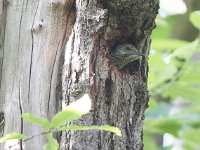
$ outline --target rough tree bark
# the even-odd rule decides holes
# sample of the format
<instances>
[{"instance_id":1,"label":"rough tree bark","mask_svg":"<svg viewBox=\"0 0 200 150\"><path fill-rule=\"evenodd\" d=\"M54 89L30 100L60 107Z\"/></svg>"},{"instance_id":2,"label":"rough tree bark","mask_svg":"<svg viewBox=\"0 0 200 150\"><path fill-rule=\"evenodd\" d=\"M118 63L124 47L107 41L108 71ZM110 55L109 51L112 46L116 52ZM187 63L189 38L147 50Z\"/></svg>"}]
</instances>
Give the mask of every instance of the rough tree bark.
<instances>
[{"instance_id":1,"label":"rough tree bark","mask_svg":"<svg viewBox=\"0 0 200 150\"><path fill-rule=\"evenodd\" d=\"M119 127L122 131L124 137L113 137L113 134L101 131L73 132L62 133L60 149L71 149L86 150L107 149L111 150L116 149L131 149L138 150L143 148L142 139L142 129L144 116L144 112L147 107L148 100L147 81L148 66L147 62L150 43L150 35L153 28L155 27L154 20L158 10L158 0L76 0L7 0L0 0L1 15L0 58L0 105L0 111L5 113L5 122L4 135L14 131L30 135L36 134L42 130L34 125L26 124L21 118L21 113L28 112L41 117L51 118L58 110L61 103L61 99L67 104L72 101L79 99L83 94L88 94L92 100L93 106L90 115L84 116L81 120L73 123L89 125L98 124L98 125L107 124L113 125ZM146 56L137 61L131 63L119 70L110 60L110 54L116 46L121 44L130 44L136 47L137 50L146 54ZM46 136L42 135L20 144L14 148L18 149L37 150L41 149L46 141ZM0 150L14 143L7 142L6 145L1 145ZM61 90L60 73L62 73L62 93Z\"/></svg>"},{"instance_id":2,"label":"rough tree bark","mask_svg":"<svg viewBox=\"0 0 200 150\"><path fill-rule=\"evenodd\" d=\"M97 125L108 124L119 127L122 131L123 135L121 138L117 137L113 137L113 134L105 132L88 131L84 132L71 132L63 133L62 140L63 141L61 149L94 150L98 149L107 150L138 150L143 149L142 138L142 129L144 116L144 112L147 107L149 97L147 87L148 64L147 63L150 44L150 35L153 28L155 27L154 20L158 10L158 0L125 0L121 1L115 0L80 0L76 2L76 21L71 35L67 43L65 57L65 61L63 75L63 97L67 103L78 99L84 94L88 94L92 100L93 107L91 113L75 123L83 125L88 125L99 124ZM109 57L117 45L130 44L134 46L138 51L146 54L146 56L139 60L131 63L119 70L111 61Z\"/></svg>"}]
</instances>

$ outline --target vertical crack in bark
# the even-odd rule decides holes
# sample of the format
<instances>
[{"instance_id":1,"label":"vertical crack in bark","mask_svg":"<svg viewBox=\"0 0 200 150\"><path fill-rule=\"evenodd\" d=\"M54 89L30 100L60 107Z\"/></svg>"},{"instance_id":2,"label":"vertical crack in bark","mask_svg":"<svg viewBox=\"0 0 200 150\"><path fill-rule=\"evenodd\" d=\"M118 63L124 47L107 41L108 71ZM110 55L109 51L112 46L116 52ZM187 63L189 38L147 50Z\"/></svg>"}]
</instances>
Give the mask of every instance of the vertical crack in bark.
<instances>
[{"instance_id":1,"label":"vertical crack in bark","mask_svg":"<svg viewBox=\"0 0 200 150\"><path fill-rule=\"evenodd\" d=\"M73 12L74 14L75 2L74 0L73 1L71 5L70 10L67 16L67 21L65 33L66 33L67 28L68 30L68 25L70 17L70 16Z\"/></svg>"},{"instance_id":2,"label":"vertical crack in bark","mask_svg":"<svg viewBox=\"0 0 200 150\"><path fill-rule=\"evenodd\" d=\"M30 99L30 94L31 82L32 68L33 55L34 43L34 35L33 37L34 25L36 16L39 5L39 1L34 15L34 16L31 29L31 36L32 40L31 53L30 69L29 72L29 80L28 95L28 104Z\"/></svg>"},{"instance_id":3,"label":"vertical crack in bark","mask_svg":"<svg viewBox=\"0 0 200 150\"><path fill-rule=\"evenodd\" d=\"M49 112L49 111L50 105L49 107L50 103L51 95L52 85L53 75L55 67L55 63L57 59L57 56L59 48L60 42L59 42L57 46L56 54L53 61L53 65L50 78L50 83L49 96L47 104L48 108L47 107L47 112Z\"/></svg>"},{"instance_id":4,"label":"vertical crack in bark","mask_svg":"<svg viewBox=\"0 0 200 150\"><path fill-rule=\"evenodd\" d=\"M27 0L26 3L25 12L27 9L27 8L29 0Z\"/></svg>"},{"instance_id":5,"label":"vertical crack in bark","mask_svg":"<svg viewBox=\"0 0 200 150\"><path fill-rule=\"evenodd\" d=\"M23 111L21 97L21 86L20 85L21 83L19 78L19 98L18 96L19 100L19 105L20 117L21 115L22 116ZM21 117L21 125L21 129L20 133L23 134L23 118ZM22 138L19 143L20 145L20 150L23 150L23 146L22 143L23 145Z\"/></svg>"},{"instance_id":6,"label":"vertical crack in bark","mask_svg":"<svg viewBox=\"0 0 200 150\"><path fill-rule=\"evenodd\" d=\"M62 50L64 51L66 45L68 38L67 40L68 36L66 36L66 35L68 28L68 24L70 24L70 20L69 22L70 18L70 16L73 12L74 14L75 2L74 0L73 1L69 10L68 14L65 15L67 15L66 20L65 32L64 30L65 33L64 34L65 37L63 38L62 45ZM66 6L64 7L65 11L64 9L65 13L67 9L68 8L66 8L67 4L65 4ZM68 5L70 5L69 3Z\"/></svg>"},{"instance_id":7,"label":"vertical crack in bark","mask_svg":"<svg viewBox=\"0 0 200 150\"><path fill-rule=\"evenodd\" d=\"M73 29L75 22L76 19L75 14L75 1L73 0L73 1L66 3L64 8L65 10L63 11L65 11L63 16L64 18L66 14L66 24L64 28L65 30L64 37L62 43L61 49L64 53L65 56L66 46L67 42L70 36L71 35L66 35L68 34L67 31L67 30L69 31ZM65 94L67 93L63 94L63 99L62 97L63 101L65 99L69 99L65 97L69 95ZM71 74L70 69L71 71L71 64L69 67L69 71L70 73L68 74ZM65 84L65 85L69 85L69 82ZM74 34L72 30L71 34L73 33ZM73 38L74 40L74 36L73 34ZM61 80L65 80L64 78ZM63 81L61 82L65 82L67 81ZM71 24L73 25L70 26L70 24ZM74 14L74 19L73 17ZM69 76L71 75L66 75ZM71 8L68 8L69 7ZM69 25L69 28L68 26Z\"/></svg>"},{"instance_id":8,"label":"vertical crack in bark","mask_svg":"<svg viewBox=\"0 0 200 150\"><path fill-rule=\"evenodd\" d=\"M2 71L3 73L3 69L4 55L4 46L2 49L2 59L1 64L0 68L1 66L0 73L1 73L0 78L0 89L1 89L2 75L3 75ZM2 41L3 46L5 45L3 44L5 41L5 33L4 35L4 39Z\"/></svg>"},{"instance_id":9,"label":"vertical crack in bark","mask_svg":"<svg viewBox=\"0 0 200 150\"><path fill-rule=\"evenodd\" d=\"M18 42L19 43L18 46L18 55L19 55L21 42L21 31L22 27L21 29L22 24L23 12L24 5L24 1L23 1L21 13L19 25L19 29ZM23 112L22 110L22 106L21 95L21 86L20 85L21 83L19 78L19 107L20 115L21 117ZM23 121L22 116L21 119L21 123L20 121L21 125L20 124L21 127L20 132L22 135L23 131ZM21 139L19 143L20 145L20 149L23 150L22 140ZM17 56L19 57L21 56Z\"/></svg>"}]
</instances>

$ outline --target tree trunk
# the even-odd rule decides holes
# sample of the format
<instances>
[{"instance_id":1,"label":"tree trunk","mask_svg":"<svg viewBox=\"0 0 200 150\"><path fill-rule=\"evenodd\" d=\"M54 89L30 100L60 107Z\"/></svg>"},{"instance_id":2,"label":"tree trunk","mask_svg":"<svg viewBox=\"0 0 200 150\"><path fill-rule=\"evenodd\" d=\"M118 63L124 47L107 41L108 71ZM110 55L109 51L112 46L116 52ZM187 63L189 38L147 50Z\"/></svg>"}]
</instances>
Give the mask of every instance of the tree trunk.
<instances>
[{"instance_id":1,"label":"tree trunk","mask_svg":"<svg viewBox=\"0 0 200 150\"><path fill-rule=\"evenodd\" d=\"M1 1L1 5L3 9L3 22L1 19L1 45L0 54L1 58L0 65L1 70L0 111L5 113L5 122L4 135L13 132L23 133L29 136L40 133L43 130L35 125L29 124L25 122L21 118L21 113L28 112L40 117L49 118L57 112L59 104L60 103L62 94L61 89L61 76L59 83L59 79L62 61L61 57L64 49L67 37L70 33L73 26L74 14L71 8L73 3L68 3L64 0L18 0L9 0L8 2L4 1ZM46 142L46 136L41 135L22 144L17 145L15 149L40 150ZM0 150L15 144L19 142L18 141L2 144Z\"/></svg>"},{"instance_id":2,"label":"tree trunk","mask_svg":"<svg viewBox=\"0 0 200 150\"><path fill-rule=\"evenodd\" d=\"M150 44L150 35L153 28L155 27L154 20L158 10L158 0L153 0L149 1L143 0L127 0L123 1L109 0L103 0L89 1L80 0L76 2L77 13L76 14L76 21L71 35L67 43L63 72L63 97L67 103L78 99L85 94L88 94L92 100L93 107L90 114L84 117L79 121L73 122L80 125L100 125L107 124L116 126L121 129L123 137L114 137L112 133L108 133L103 131L68 132L63 134L62 139L61 149L88 150L138 150L143 149L142 136L142 129L144 116L144 112L147 107L148 100L147 79L148 67L147 63ZM129 63L120 69L112 63L110 54L114 52L117 46L130 44L136 48L140 52L146 54L146 56L136 61Z\"/></svg>"},{"instance_id":3,"label":"tree trunk","mask_svg":"<svg viewBox=\"0 0 200 150\"><path fill-rule=\"evenodd\" d=\"M121 1L111 0L70 0L13 0L5 1L0 0L1 15L0 56L0 105L0 111L5 113L5 122L4 135L13 132L19 132L28 135L34 135L42 131L39 127L26 123L21 118L21 113L28 112L41 117L50 118L58 111L62 100L67 104L72 101L79 99L83 94L88 94L92 100L92 109L90 114L85 116L81 120L73 123L85 125L91 125L96 124L100 125L107 124L119 127L122 131L123 137L114 137L113 134L101 131L73 132L62 133L61 144L60 149L76 149L81 150L112 149L131 149L138 150L143 148L142 139L142 131L144 112L147 107L148 98L147 83L147 79L148 67L147 62L150 43L150 35L152 30L155 26L154 21L158 8L158 0L125 0ZM147 54L138 60L127 64L120 69L111 62L110 54L114 51L116 47L125 44L129 44L133 46L140 52ZM46 142L46 135L41 135L26 142L18 144L15 149L40 150ZM15 141L14 143L7 142L5 145L1 145L0 150L19 142ZM61 77L62 72L62 86L60 81Z\"/></svg>"}]
</instances>

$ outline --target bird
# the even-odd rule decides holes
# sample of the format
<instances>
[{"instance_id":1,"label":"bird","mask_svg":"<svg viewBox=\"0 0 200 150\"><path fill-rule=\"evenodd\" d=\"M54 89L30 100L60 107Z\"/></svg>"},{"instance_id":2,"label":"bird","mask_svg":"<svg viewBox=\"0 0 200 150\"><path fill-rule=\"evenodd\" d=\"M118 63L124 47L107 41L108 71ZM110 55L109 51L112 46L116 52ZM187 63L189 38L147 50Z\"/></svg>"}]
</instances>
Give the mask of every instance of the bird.
<instances>
[{"instance_id":1,"label":"bird","mask_svg":"<svg viewBox=\"0 0 200 150\"><path fill-rule=\"evenodd\" d=\"M110 53L110 58L112 63L120 69L123 69L124 67L132 62L133 62L139 59L143 56L145 56L145 54L140 52L138 52L138 50L131 44L119 44L121 45L117 45L114 50Z\"/></svg>"}]
</instances>

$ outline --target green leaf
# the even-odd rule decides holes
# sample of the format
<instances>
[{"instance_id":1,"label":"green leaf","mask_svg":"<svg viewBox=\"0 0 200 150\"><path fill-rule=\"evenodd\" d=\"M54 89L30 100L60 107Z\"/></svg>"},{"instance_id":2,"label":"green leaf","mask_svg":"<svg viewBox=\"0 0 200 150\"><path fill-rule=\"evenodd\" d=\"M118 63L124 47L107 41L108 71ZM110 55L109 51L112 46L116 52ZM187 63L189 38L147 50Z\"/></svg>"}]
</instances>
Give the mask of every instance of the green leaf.
<instances>
[{"instance_id":1,"label":"green leaf","mask_svg":"<svg viewBox=\"0 0 200 150\"><path fill-rule=\"evenodd\" d=\"M159 87L160 88L161 86L165 81L170 79L174 77L175 73L177 72L177 68L175 64L171 63L167 64L168 63L165 63L163 59L161 59L160 55L157 55L157 54L153 56L150 56L149 62L150 66L150 71L148 83L149 85L149 89L152 91Z\"/></svg>"},{"instance_id":2,"label":"green leaf","mask_svg":"<svg viewBox=\"0 0 200 150\"><path fill-rule=\"evenodd\" d=\"M181 122L180 118L175 118L161 117L163 118L155 119L146 119L145 122L144 130L149 133L154 133L158 134L169 133L175 136L179 135L178 134L178 131L181 129L182 125L182 120Z\"/></svg>"},{"instance_id":3,"label":"green leaf","mask_svg":"<svg viewBox=\"0 0 200 150\"><path fill-rule=\"evenodd\" d=\"M195 11L191 13L190 16L190 20L195 27L200 30L200 11Z\"/></svg>"},{"instance_id":4,"label":"green leaf","mask_svg":"<svg viewBox=\"0 0 200 150\"><path fill-rule=\"evenodd\" d=\"M157 18L156 20L157 26L153 31L152 36L151 36L153 40L152 40L153 42L154 38L158 38L165 39L171 37L171 35L173 31L174 26L176 25L177 19L179 17L175 16L171 16L163 18L158 15L157 14Z\"/></svg>"},{"instance_id":5,"label":"green leaf","mask_svg":"<svg viewBox=\"0 0 200 150\"><path fill-rule=\"evenodd\" d=\"M58 127L66 124L67 122L79 119L81 116L89 112L89 111L91 107L91 101L88 95L86 94L84 95L83 96L83 97L78 100L77 101L72 103L65 108L65 110L58 113L52 118L51 123L51 127Z\"/></svg>"},{"instance_id":6,"label":"green leaf","mask_svg":"<svg viewBox=\"0 0 200 150\"><path fill-rule=\"evenodd\" d=\"M198 115L198 119L194 120L196 119L190 120L189 120L186 122L188 126L192 127L194 130L195 128L198 129L200 128L200 124L199 117ZM192 116L191 114L188 114L188 118ZM195 114L194 113L194 115L195 115ZM197 115L197 114L196 113L196 115Z\"/></svg>"},{"instance_id":7,"label":"green leaf","mask_svg":"<svg viewBox=\"0 0 200 150\"><path fill-rule=\"evenodd\" d=\"M200 114L200 105L193 105L192 107L188 107L185 109L184 110L185 113L189 113Z\"/></svg>"},{"instance_id":8,"label":"green leaf","mask_svg":"<svg viewBox=\"0 0 200 150\"><path fill-rule=\"evenodd\" d=\"M156 141L150 134L146 133L144 133L144 150L159 150L159 149L155 141Z\"/></svg>"},{"instance_id":9,"label":"green leaf","mask_svg":"<svg viewBox=\"0 0 200 150\"><path fill-rule=\"evenodd\" d=\"M175 99L178 97L182 97L193 102L198 103L200 102L199 99L198 95L199 95L200 88L198 88L192 87L188 88L188 85L181 84L181 82L178 82L175 84L162 94L167 97L167 96L171 96L174 100Z\"/></svg>"},{"instance_id":10,"label":"green leaf","mask_svg":"<svg viewBox=\"0 0 200 150\"><path fill-rule=\"evenodd\" d=\"M81 126L75 125L72 125L68 126L64 126L58 129L59 131L70 130L102 130L112 132L116 134L117 136L121 136L121 130L120 132L119 128L107 125L99 126L94 126L96 125L92 126Z\"/></svg>"},{"instance_id":11,"label":"green leaf","mask_svg":"<svg viewBox=\"0 0 200 150\"><path fill-rule=\"evenodd\" d=\"M188 42L182 40L174 39L153 39L152 42L151 47L157 49L175 49L179 48L188 44Z\"/></svg>"},{"instance_id":12,"label":"green leaf","mask_svg":"<svg viewBox=\"0 0 200 150\"><path fill-rule=\"evenodd\" d=\"M62 111L56 114L52 119L50 123L51 123L51 127L58 127L66 124L67 122L79 119L83 114L80 113L74 110L66 110Z\"/></svg>"},{"instance_id":13,"label":"green leaf","mask_svg":"<svg viewBox=\"0 0 200 150\"><path fill-rule=\"evenodd\" d=\"M52 137L54 136L52 135L54 134L50 133L46 136L48 136L48 141L46 145L44 146L44 150L58 150L59 149L59 145L56 139Z\"/></svg>"},{"instance_id":14,"label":"green leaf","mask_svg":"<svg viewBox=\"0 0 200 150\"><path fill-rule=\"evenodd\" d=\"M198 42L197 40L181 48L177 49L171 54L169 58L171 58L168 63L164 62L160 57L159 53L156 53L156 55L151 56L149 62L150 66L149 83L149 88L152 93L159 92L166 96L174 95L173 98L176 98L177 94L181 92L185 95L190 95L185 98L191 98L195 100L196 101L198 97L197 95L195 99L195 95L196 93L199 89L198 87L191 85L196 82L197 86L200 81L199 76L197 72L200 72L197 68L199 67L191 67L195 65L190 63L192 62L190 61L189 61L193 55L195 51L197 51ZM187 88L190 87L195 87L195 89L192 89L193 93L189 93L185 91L183 92L178 89L178 87L179 87L184 90L191 90ZM178 82L174 82L178 79L179 79L180 86L176 84ZM187 71L187 67L191 68L191 72ZM183 62L178 60L186 60ZM187 76L185 75L186 70L187 72ZM181 83L185 82L184 85ZM186 83L185 85L186 81L187 79L187 85ZM183 87L185 88L187 89L183 89Z\"/></svg>"},{"instance_id":15,"label":"green leaf","mask_svg":"<svg viewBox=\"0 0 200 150\"><path fill-rule=\"evenodd\" d=\"M200 145L199 141L200 129L194 129L196 130L192 129L194 130L189 130L184 132L183 134L183 138L184 144L183 143L184 148L191 149L191 150L195 150L199 149Z\"/></svg>"},{"instance_id":16,"label":"green leaf","mask_svg":"<svg viewBox=\"0 0 200 150\"><path fill-rule=\"evenodd\" d=\"M16 139L24 139L27 137L23 134L16 133L12 133L10 134L5 137L0 138L0 143L7 142L5 141Z\"/></svg>"},{"instance_id":17,"label":"green leaf","mask_svg":"<svg viewBox=\"0 0 200 150\"><path fill-rule=\"evenodd\" d=\"M179 80L170 85L170 87L162 93L163 95L167 97L168 96L174 98L172 99L176 99L176 97L182 97L188 100L193 102L198 103L200 102L199 100L200 94L200 80L199 76L200 72L200 62L191 62L185 66L183 71L181 73L181 77L180 75Z\"/></svg>"},{"instance_id":18,"label":"green leaf","mask_svg":"<svg viewBox=\"0 0 200 150\"><path fill-rule=\"evenodd\" d=\"M194 53L194 52L198 50L198 42L200 41L196 40L187 45L183 47L177 49L172 53L171 57L173 58L173 57L181 59L183 59L187 60L191 58L191 57Z\"/></svg>"},{"instance_id":19,"label":"green leaf","mask_svg":"<svg viewBox=\"0 0 200 150\"><path fill-rule=\"evenodd\" d=\"M32 115L33 114L27 113L23 113L22 116L25 121L30 123L34 123L39 125L46 129L50 128L50 124L48 120L44 118L40 118Z\"/></svg>"}]
</instances>

